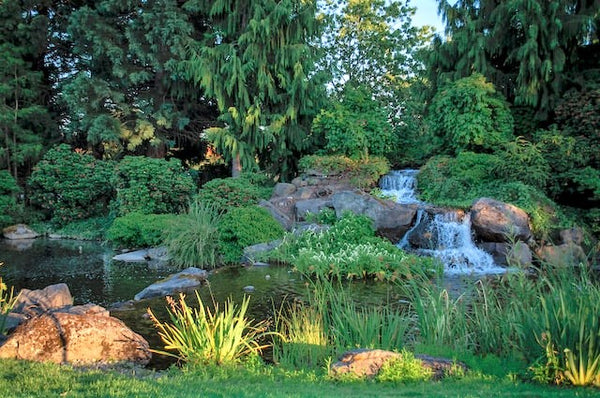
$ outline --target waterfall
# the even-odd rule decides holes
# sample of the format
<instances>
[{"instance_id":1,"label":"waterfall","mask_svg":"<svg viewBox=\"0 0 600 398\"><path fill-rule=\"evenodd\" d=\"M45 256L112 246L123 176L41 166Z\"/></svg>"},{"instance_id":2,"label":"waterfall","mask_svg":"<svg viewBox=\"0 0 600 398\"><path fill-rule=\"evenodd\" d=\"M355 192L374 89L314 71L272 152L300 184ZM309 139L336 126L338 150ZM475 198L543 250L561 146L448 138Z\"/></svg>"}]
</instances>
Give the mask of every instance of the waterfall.
<instances>
[{"instance_id":1,"label":"waterfall","mask_svg":"<svg viewBox=\"0 0 600 398\"><path fill-rule=\"evenodd\" d=\"M504 273L506 269L495 265L491 255L477 247L472 240L470 216L467 214L461 217L454 211L431 214L427 210L430 205L420 202L416 196L416 175L419 170L402 170L391 172L381 179L380 186L383 194L396 196L398 204L419 203L419 207L415 223L407 232L397 245L400 248L420 254L436 257L444 264L445 273L449 275L466 274L485 274Z\"/></svg>"}]
</instances>

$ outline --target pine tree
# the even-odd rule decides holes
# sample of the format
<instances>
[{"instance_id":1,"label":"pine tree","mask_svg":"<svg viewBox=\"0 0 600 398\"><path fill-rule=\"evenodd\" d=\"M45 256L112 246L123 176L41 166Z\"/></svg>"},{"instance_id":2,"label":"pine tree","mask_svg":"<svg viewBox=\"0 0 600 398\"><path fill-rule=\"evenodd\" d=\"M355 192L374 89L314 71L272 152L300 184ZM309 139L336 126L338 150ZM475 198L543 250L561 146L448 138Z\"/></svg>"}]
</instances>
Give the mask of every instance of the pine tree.
<instances>
[{"instance_id":1,"label":"pine tree","mask_svg":"<svg viewBox=\"0 0 600 398\"><path fill-rule=\"evenodd\" d=\"M229 0L209 1L193 0L186 3L186 8L208 16L207 24L211 27L203 40L198 40L190 49L190 56L184 70L218 105L222 124L207 130L209 138L221 153L232 162L232 175L238 175L242 168L249 169L256 167L257 156L268 157L284 172L294 152L302 150L307 144L307 132L300 123L305 116L314 112L317 90L310 79L314 60L314 49L311 45L316 33L315 4L314 0L259 0L255 1Z\"/></svg>"}]
</instances>

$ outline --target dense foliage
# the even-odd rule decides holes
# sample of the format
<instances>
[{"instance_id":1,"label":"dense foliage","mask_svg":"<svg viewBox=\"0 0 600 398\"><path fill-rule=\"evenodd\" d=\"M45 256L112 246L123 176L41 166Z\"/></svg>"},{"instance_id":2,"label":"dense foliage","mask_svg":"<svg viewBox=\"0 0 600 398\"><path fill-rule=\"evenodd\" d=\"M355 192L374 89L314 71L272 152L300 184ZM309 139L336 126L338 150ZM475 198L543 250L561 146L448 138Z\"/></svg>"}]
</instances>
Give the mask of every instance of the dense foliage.
<instances>
[{"instance_id":1,"label":"dense foliage","mask_svg":"<svg viewBox=\"0 0 600 398\"><path fill-rule=\"evenodd\" d=\"M123 247L129 248L148 247L154 247L162 245L165 239L166 233L179 221L178 216L167 214L145 214L136 212L132 212L115 219L105 235L107 239Z\"/></svg>"},{"instance_id":2,"label":"dense foliage","mask_svg":"<svg viewBox=\"0 0 600 398\"><path fill-rule=\"evenodd\" d=\"M35 168L28 182L31 193L30 198L32 203L45 211L53 223L57 225L63 225L72 221L103 215L107 210L107 206L113 195L113 188L110 182L114 167L113 162L99 161L87 153L73 151L69 145L62 144L48 151Z\"/></svg>"},{"instance_id":3,"label":"dense foliage","mask_svg":"<svg viewBox=\"0 0 600 398\"><path fill-rule=\"evenodd\" d=\"M310 155L302 158L299 162L300 170L310 173L318 172L324 175L337 176L343 175L349 177L351 183L357 187L366 188L373 187L378 181L381 176L387 173L390 169L389 161L385 158L372 156L367 159L357 160L341 155Z\"/></svg>"},{"instance_id":4,"label":"dense foliage","mask_svg":"<svg viewBox=\"0 0 600 398\"><path fill-rule=\"evenodd\" d=\"M179 160L175 159L166 160L131 156L123 159L116 167L112 180L117 192L113 207L117 214L122 215L132 212L138 212L146 214L177 213L185 209L195 189L195 185L190 175L183 169Z\"/></svg>"},{"instance_id":5,"label":"dense foliage","mask_svg":"<svg viewBox=\"0 0 600 398\"><path fill-rule=\"evenodd\" d=\"M196 197L197 200L213 205L220 212L225 212L234 207L239 207L253 205L258 203L260 199L268 199L271 195L272 189L268 186L258 186L252 183L251 175L244 174L237 178L216 178L203 185Z\"/></svg>"},{"instance_id":6,"label":"dense foliage","mask_svg":"<svg viewBox=\"0 0 600 398\"><path fill-rule=\"evenodd\" d=\"M16 194L20 189L16 182L10 173L4 170L0 170L0 228L9 224L14 221L12 214L16 211L17 203L15 198Z\"/></svg>"}]
</instances>

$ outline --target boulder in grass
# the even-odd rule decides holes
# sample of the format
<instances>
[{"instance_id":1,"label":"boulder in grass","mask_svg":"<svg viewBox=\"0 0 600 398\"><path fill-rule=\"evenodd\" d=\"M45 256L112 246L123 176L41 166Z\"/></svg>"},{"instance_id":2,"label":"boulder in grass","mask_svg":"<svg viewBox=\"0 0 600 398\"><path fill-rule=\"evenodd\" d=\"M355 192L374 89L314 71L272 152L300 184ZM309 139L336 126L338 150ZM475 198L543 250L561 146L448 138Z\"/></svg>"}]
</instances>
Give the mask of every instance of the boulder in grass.
<instances>
[{"instance_id":1,"label":"boulder in grass","mask_svg":"<svg viewBox=\"0 0 600 398\"><path fill-rule=\"evenodd\" d=\"M112 362L123 362L144 365L150 361L151 357L148 342L142 337L128 328L123 322L113 317L100 315L85 315L56 312L42 314L29 319L17 327L0 347L0 358L29 360L33 361L46 362L80 364L90 364Z\"/></svg>"}]
</instances>

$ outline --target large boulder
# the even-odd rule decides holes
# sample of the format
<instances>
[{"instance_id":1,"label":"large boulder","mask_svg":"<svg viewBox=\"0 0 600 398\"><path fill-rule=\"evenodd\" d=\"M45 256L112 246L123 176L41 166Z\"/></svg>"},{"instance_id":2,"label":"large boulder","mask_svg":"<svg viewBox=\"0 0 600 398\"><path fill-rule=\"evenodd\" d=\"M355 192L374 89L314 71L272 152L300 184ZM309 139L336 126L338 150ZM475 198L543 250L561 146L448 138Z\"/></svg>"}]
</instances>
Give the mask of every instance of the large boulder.
<instances>
[{"instance_id":1,"label":"large boulder","mask_svg":"<svg viewBox=\"0 0 600 398\"><path fill-rule=\"evenodd\" d=\"M533 259L533 255L529 247L524 242L518 241L512 244L501 242L482 242L477 245L492 256L496 264L504 266L510 266L527 267L531 266Z\"/></svg>"},{"instance_id":2,"label":"large boulder","mask_svg":"<svg viewBox=\"0 0 600 398\"><path fill-rule=\"evenodd\" d=\"M19 292L17 300L12 312L23 314L32 314L46 312L68 307L73 305L73 298L66 283L58 283L60 284L50 285L43 289L35 290L23 289Z\"/></svg>"},{"instance_id":3,"label":"large boulder","mask_svg":"<svg viewBox=\"0 0 600 398\"><path fill-rule=\"evenodd\" d=\"M3 234L4 238L11 240L34 239L40 235L25 224L18 224L16 225L10 226L3 229Z\"/></svg>"},{"instance_id":4,"label":"large boulder","mask_svg":"<svg viewBox=\"0 0 600 398\"><path fill-rule=\"evenodd\" d=\"M383 364L392 359L401 358L402 354L395 352L378 349L357 349L346 352L342 355L337 362L331 365L331 372L335 375L350 373L362 377L372 377L378 374ZM425 355L415 355L415 359L420 361L424 371L430 371L433 379L438 380L449 374L459 369L464 373L467 369L465 364L444 358L433 357Z\"/></svg>"},{"instance_id":5,"label":"large boulder","mask_svg":"<svg viewBox=\"0 0 600 398\"><path fill-rule=\"evenodd\" d=\"M269 201L263 200L260 201L259 206L265 208L278 223L287 231L292 230L294 225L294 218L293 213L295 206L295 200L292 198L277 198Z\"/></svg>"},{"instance_id":6,"label":"large boulder","mask_svg":"<svg viewBox=\"0 0 600 398\"><path fill-rule=\"evenodd\" d=\"M567 266L588 265L588 259L583 249L577 244L571 242L569 243L564 243L560 245L547 245L540 248L537 252L537 254L541 261L553 266Z\"/></svg>"},{"instance_id":7,"label":"large boulder","mask_svg":"<svg viewBox=\"0 0 600 398\"><path fill-rule=\"evenodd\" d=\"M296 191L296 187L294 184L286 183L277 183L274 188L273 191L272 197L286 197L291 195Z\"/></svg>"},{"instance_id":8,"label":"large boulder","mask_svg":"<svg viewBox=\"0 0 600 398\"><path fill-rule=\"evenodd\" d=\"M357 214L366 216L372 219L374 223L374 227L380 235L385 237L394 242L398 242L408 230L413 222L417 211L417 205L412 205L400 204L390 201L385 201L377 199L369 195L356 193L351 191L343 191L334 194L331 199L338 218L346 211L351 211Z\"/></svg>"},{"instance_id":9,"label":"large boulder","mask_svg":"<svg viewBox=\"0 0 600 398\"><path fill-rule=\"evenodd\" d=\"M494 242L507 242L513 239L528 241L531 237L531 232L528 215L521 209L513 205L488 198L481 198L476 201L471 208L471 217L472 227L478 238L485 241Z\"/></svg>"},{"instance_id":10,"label":"large boulder","mask_svg":"<svg viewBox=\"0 0 600 398\"><path fill-rule=\"evenodd\" d=\"M144 338L132 331L121 321L112 317L101 315L74 314L57 312L48 312L29 319L17 327L0 348L0 358L20 359L36 361L48 361L58 363L90 364L101 362L131 362L143 365L147 364L151 357L148 343Z\"/></svg>"},{"instance_id":11,"label":"large boulder","mask_svg":"<svg viewBox=\"0 0 600 398\"><path fill-rule=\"evenodd\" d=\"M307 199L305 200L298 200L295 205L296 221L305 221L309 214L317 215L321 210L332 207L331 201L326 199Z\"/></svg>"},{"instance_id":12,"label":"large boulder","mask_svg":"<svg viewBox=\"0 0 600 398\"><path fill-rule=\"evenodd\" d=\"M135 295L134 299L137 301L150 298L171 295L174 293L194 289L200 286L206 279L208 275L207 271L193 267L190 267L178 273L171 275L165 279L157 282L147 287L139 293Z\"/></svg>"}]
</instances>

